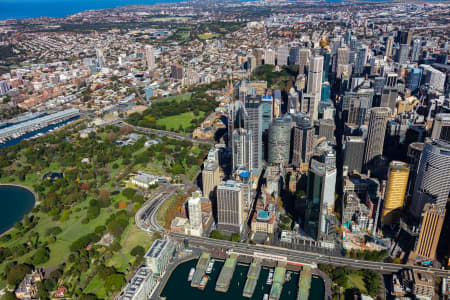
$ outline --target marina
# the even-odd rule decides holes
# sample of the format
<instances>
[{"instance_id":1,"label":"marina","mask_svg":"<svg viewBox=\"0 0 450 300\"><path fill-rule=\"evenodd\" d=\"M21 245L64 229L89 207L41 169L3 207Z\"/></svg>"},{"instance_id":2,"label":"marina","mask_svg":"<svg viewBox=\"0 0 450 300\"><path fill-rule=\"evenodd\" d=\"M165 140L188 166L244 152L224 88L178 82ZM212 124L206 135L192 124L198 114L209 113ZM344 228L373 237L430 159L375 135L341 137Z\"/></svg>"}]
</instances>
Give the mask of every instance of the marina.
<instances>
[{"instance_id":1,"label":"marina","mask_svg":"<svg viewBox=\"0 0 450 300\"><path fill-rule=\"evenodd\" d=\"M284 282L285 282L286 268L286 263L281 261L280 261L275 269L275 270L273 278L273 283L270 291L269 298L271 300L276 300L280 299L283 286Z\"/></svg>"},{"instance_id":2,"label":"marina","mask_svg":"<svg viewBox=\"0 0 450 300\"><path fill-rule=\"evenodd\" d=\"M278 299L284 300L297 298L297 294L300 293L299 284L300 275L298 271L287 271L283 272L283 267L277 265L276 269L280 271L273 272L273 268L264 267L264 262L255 259L250 265L243 265L240 263L236 263L234 270L229 279L228 288L226 292L216 291L216 285L224 269L229 271L229 268L224 268L226 262L216 259L212 272L208 275L202 274L197 287L192 287L190 282L186 280L192 268L196 268L194 273L197 273L197 267L202 259L201 265L205 267L205 272L211 258L209 255L204 253L199 260L192 260L181 264L172 272L171 276L163 290L160 296L164 297L168 300L185 298L198 300L209 299L221 300L230 299L238 300L255 299L259 300L264 299L268 299L273 287L266 284L267 279L271 270L274 275L273 285L278 285ZM310 284L308 297L301 299L316 300L324 299L324 283L320 277L312 276ZM285 281L288 277L288 272L290 272L291 280ZM203 278L205 279L203 288L201 288ZM252 292L250 286L255 287ZM302 272L310 269L304 268ZM230 274L227 271L223 274ZM207 280L203 277L207 275Z\"/></svg>"},{"instance_id":3,"label":"marina","mask_svg":"<svg viewBox=\"0 0 450 300\"><path fill-rule=\"evenodd\" d=\"M80 111L77 109L69 109L51 114L28 115L29 116L7 124L2 128L0 130L0 147L7 144L11 144L10 141L17 140L19 141L24 138L30 138L40 133L43 133L42 130L48 128L45 132L52 130L56 127L62 125L61 123L71 120L80 116Z\"/></svg>"}]
</instances>

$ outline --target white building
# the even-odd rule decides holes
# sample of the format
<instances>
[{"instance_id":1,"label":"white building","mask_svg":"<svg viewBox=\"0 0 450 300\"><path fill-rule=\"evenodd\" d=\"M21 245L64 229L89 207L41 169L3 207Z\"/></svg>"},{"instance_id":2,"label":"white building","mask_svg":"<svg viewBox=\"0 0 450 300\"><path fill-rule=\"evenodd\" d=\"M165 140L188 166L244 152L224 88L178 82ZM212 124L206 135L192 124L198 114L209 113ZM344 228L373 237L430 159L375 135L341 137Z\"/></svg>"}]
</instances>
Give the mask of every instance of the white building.
<instances>
[{"instance_id":1,"label":"white building","mask_svg":"<svg viewBox=\"0 0 450 300\"><path fill-rule=\"evenodd\" d=\"M146 264L151 270L155 276L159 276L164 273L169 263L170 259L173 255L175 250L175 246L173 242L168 239L159 239L154 242L151 247L145 255Z\"/></svg>"},{"instance_id":2,"label":"white building","mask_svg":"<svg viewBox=\"0 0 450 300\"><path fill-rule=\"evenodd\" d=\"M423 75L423 82L424 84L428 84L430 87L442 92L444 91L445 80L446 78L446 74L434 68L429 65L423 65L423 64L419 66L424 70Z\"/></svg>"},{"instance_id":3,"label":"white building","mask_svg":"<svg viewBox=\"0 0 450 300\"><path fill-rule=\"evenodd\" d=\"M202 219L201 202L200 193L196 192L194 192L190 198L188 200L189 223L190 224L185 227L187 232L185 233L195 236L201 236L203 232Z\"/></svg>"},{"instance_id":4,"label":"white building","mask_svg":"<svg viewBox=\"0 0 450 300\"><path fill-rule=\"evenodd\" d=\"M131 183L137 186L142 188L147 189L152 185L154 185L158 183L158 177L154 175L145 173L140 173L140 174L136 176L131 178Z\"/></svg>"},{"instance_id":5,"label":"white building","mask_svg":"<svg viewBox=\"0 0 450 300\"><path fill-rule=\"evenodd\" d=\"M120 295L119 294L118 300L146 300L150 298L153 289L155 285L155 283L151 269L148 267L141 267L136 273L131 280L125 287Z\"/></svg>"}]
</instances>

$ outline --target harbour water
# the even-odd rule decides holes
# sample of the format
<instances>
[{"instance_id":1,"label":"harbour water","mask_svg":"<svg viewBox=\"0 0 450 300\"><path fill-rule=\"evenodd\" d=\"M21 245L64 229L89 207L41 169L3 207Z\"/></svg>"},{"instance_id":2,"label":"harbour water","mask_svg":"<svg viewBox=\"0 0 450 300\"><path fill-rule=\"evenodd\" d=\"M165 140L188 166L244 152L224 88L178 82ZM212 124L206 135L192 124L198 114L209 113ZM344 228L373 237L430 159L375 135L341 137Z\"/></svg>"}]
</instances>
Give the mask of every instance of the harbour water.
<instances>
[{"instance_id":1,"label":"harbour water","mask_svg":"<svg viewBox=\"0 0 450 300\"><path fill-rule=\"evenodd\" d=\"M11 228L14 224L22 219L25 214L29 213L34 206L35 200L33 193L26 189L18 186L0 185L0 203L1 207L0 212L0 233L3 233Z\"/></svg>"},{"instance_id":2,"label":"harbour water","mask_svg":"<svg viewBox=\"0 0 450 300\"><path fill-rule=\"evenodd\" d=\"M198 260L192 260L178 266L171 275L161 295L168 300L186 299L207 300L223 300L227 299L238 300L250 299L242 296L249 266L237 265L232 278L228 292L224 293L214 291L218 277L224 263L216 260L214 265L213 272L209 274L210 278L206 287L203 291L196 288L191 287L187 280L190 268L195 267ZM290 281L284 283L280 300L296 299L297 296L299 273L293 273ZM254 294L251 299L263 300L264 294L270 294L270 286L265 283L269 272L267 268L262 269ZM310 292L309 299L319 300L324 299L324 284L322 278L313 276Z\"/></svg>"},{"instance_id":3,"label":"harbour water","mask_svg":"<svg viewBox=\"0 0 450 300\"><path fill-rule=\"evenodd\" d=\"M4 143L0 143L0 149L4 147L15 145L21 141L25 139L27 139L35 137L39 134L44 134L49 132L50 131L67 124L79 118L80 117L76 117L56 124L50 125L48 126L35 131L29 132L17 138L9 140Z\"/></svg>"}]
</instances>

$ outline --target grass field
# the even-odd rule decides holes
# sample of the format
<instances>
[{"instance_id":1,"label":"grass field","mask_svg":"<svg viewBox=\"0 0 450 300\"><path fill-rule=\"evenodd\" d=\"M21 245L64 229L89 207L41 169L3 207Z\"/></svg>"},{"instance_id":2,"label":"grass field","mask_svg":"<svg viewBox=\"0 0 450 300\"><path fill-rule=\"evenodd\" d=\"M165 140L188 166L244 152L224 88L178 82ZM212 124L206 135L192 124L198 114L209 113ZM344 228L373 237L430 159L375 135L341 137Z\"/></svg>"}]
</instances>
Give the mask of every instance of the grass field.
<instances>
[{"instance_id":1,"label":"grass field","mask_svg":"<svg viewBox=\"0 0 450 300\"><path fill-rule=\"evenodd\" d=\"M356 287L357 288L364 294L367 294L367 290L364 283L362 275L351 273L353 274L348 275L347 285L345 288L347 289Z\"/></svg>"},{"instance_id":2,"label":"grass field","mask_svg":"<svg viewBox=\"0 0 450 300\"><path fill-rule=\"evenodd\" d=\"M169 97L152 100L152 102L162 103L165 102L169 102L174 100L178 102L186 100L190 100L192 95L191 93L186 93L181 95L171 96Z\"/></svg>"},{"instance_id":3,"label":"grass field","mask_svg":"<svg viewBox=\"0 0 450 300\"><path fill-rule=\"evenodd\" d=\"M195 118L197 119L199 118L203 118L204 114L204 112L200 112L199 116L194 116L193 112L186 112L181 114L173 116L166 117L161 119L158 119L156 123L161 126L165 125L167 130L173 129L178 131L180 124L184 129L190 126L191 126L191 120Z\"/></svg>"},{"instance_id":4,"label":"grass field","mask_svg":"<svg viewBox=\"0 0 450 300\"><path fill-rule=\"evenodd\" d=\"M208 34L202 34L198 35L198 38L202 40L212 39L220 36L220 34L206 33Z\"/></svg>"}]
</instances>

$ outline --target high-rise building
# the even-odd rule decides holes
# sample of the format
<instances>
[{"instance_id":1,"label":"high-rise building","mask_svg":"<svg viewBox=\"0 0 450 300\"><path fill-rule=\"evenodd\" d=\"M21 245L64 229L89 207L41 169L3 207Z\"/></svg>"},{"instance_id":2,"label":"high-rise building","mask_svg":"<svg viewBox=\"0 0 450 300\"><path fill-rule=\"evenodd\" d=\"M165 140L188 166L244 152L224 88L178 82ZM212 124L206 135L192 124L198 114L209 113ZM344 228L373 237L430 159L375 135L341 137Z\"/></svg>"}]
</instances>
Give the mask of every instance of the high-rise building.
<instances>
[{"instance_id":1,"label":"high-rise building","mask_svg":"<svg viewBox=\"0 0 450 300\"><path fill-rule=\"evenodd\" d=\"M275 65L275 57L276 59L275 51L271 49L265 49L264 56L264 64Z\"/></svg>"},{"instance_id":2,"label":"high-rise building","mask_svg":"<svg viewBox=\"0 0 450 300\"><path fill-rule=\"evenodd\" d=\"M368 48L362 47L357 49L356 59L355 64L354 73L357 74L363 74L365 63L366 65L367 49Z\"/></svg>"},{"instance_id":3,"label":"high-rise building","mask_svg":"<svg viewBox=\"0 0 450 300\"><path fill-rule=\"evenodd\" d=\"M96 53L97 63L99 68L103 68L105 67L104 50L100 48L96 48Z\"/></svg>"},{"instance_id":4,"label":"high-rise building","mask_svg":"<svg viewBox=\"0 0 450 300\"><path fill-rule=\"evenodd\" d=\"M255 56L250 54L250 55L247 56L247 69L249 72L253 72L256 69L257 65L257 60Z\"/></svg>"},{"instance_id":5,"label":"high-rise building","mask_svg":"<svg viewBox=\"0 0 450 300\"><path fill-rule=\"evenodd\" d=\"M408 181L408 197L412 196L412 194L414 190L414 186L416 178L418 168L420 160L421 154L423 150L424 143L422 142L412 142L412 143L408 145L408 150L407 155L408 161L410 168L410 175Z\"/></svg>"},{"instance_id":6,"label":"high-rise building","mask_svg":"<svg viewBox=\"0 0 450 300\"><path fill-rule=\"evenodd\" d=\"M385 56L389 57L392 56L394 42L394 38L391 36L389 36L386 41L385 52Z\"/></svg>"},{"instance_id":7,"label":"high-rise building","mask_svg":"<svg viewBox=\"0 0 450 300\"><path fill-rule=\"evenodd\" d=\"M408 59L410 48L409 44L401 44L400 47L397 52L396 60L399 64L403 64L407 62L408 60Z\"/></svg>"},{"instance_id":8,"label":"high-rise building","mask_svg":"<svg viewBox=\"0 0 450 300\"><path fill-rule=\"evenodd\" d=\"M433 205L428 203L424 206L421 218L419 232L419 236L416 243L415 248L413 254L412 252L413 259L424 260L428 260L433 261L436 255L436 251L445 217L446 209L437 205Z\"/></svg>"},{"instance_id":9,"label":"high-rise building","mask_svg":"<svg viewBox=\"0 0 450 300\"><path fill-rule=\"evenodd\" d=\"M174 79L179 80L183 79L184 75L184 70L183 66L180 65L175 63L171 65L171 75L170 77Z\"/></svg>"},{"instance_id":10,"label":"high-rise building","mask_svg":"<svg viewBox=\"0 0 450 300\"><path fill-rule=\"evenodd\" d=\"M410 31L399 31L397 35L397 42L400 44L405 44L410 45L412 40L412 32Z\"/></svg>"},{"instance_id":11,"label":"high-rise building","mask_svg":"<svg viewBox=\"0 0 450 300\"><path fill-rule=\"evenodd\" d=\"M329 73L331 60L331 56L329 50L326 48L322 48L320 51L320 56L321 54L324 58L323 67L323 71L322 80L323 82L327 82L329 79Z\"/></svg>"},{"instance_id":12,"label":"high-rise building","mask_svg":"<svg viewBox=\"0 0 450 300\"><path fill-rule=\"evenodd\" d=\"M420 57L421 49L421 40L419 39L415 39L413 42L411 53L411 61L416 62L418 62Z\"/></svg>"},{"instance_id":13,"label":"high-rise building","mask_svg":"<svg viewBox=\"0 0 450 300\"><path fill-rule=\"evenodd\" d=\"M282 118L279 117L274 119L269 129L268 140L268 162L274 164L280 164L287 165L289 162L290 145L291 131L291 125L292 121L290 117L286 117Z\"/></svg>"},{"instance_id":14,"label":"high-rise building","mask_svg":"<svg viewBox=\"0 0 450 300\"><path fill-rule=\"evenodd\" d=\"M308 168L310 160L313 154L314 128L311 126L310 121L305 114L300 113L292 116L295 123L293 131L292 164L298 168Z\"/></svg>"},{"instance_id":15,"label":"high-rise building","mask_svg":"<svg viewBox=\"0 0 450 300\"><path fill-rule=\"evenodd\" d=\"M312 111L308 111L312 120L318 120L318 107L321 97L322 74L323 70L323 63L324 57L319 55L320 56L313 56L310 61L309 71L308 76L307 93L314 96L314 100L312 108Z\"/></svg>"},{"instance_id":16,"label":"high-rise building","mask_svg":"<svg viewBox=\"0 0 450 300\"><path fill-rule=\"evenodd\" d=\"M1 80L0 83L0 96L6 95L11 88L10 87L10 86L6 80Z\"/></svg>"},{"instance_id":17,"label":"high-rise building","mask_svg":"<svg viewBox=\"0 0 450 300\"><path fill-rule=\"evenodd\" d=\"M381 223L390 225L399 224L407 188L409 173L410 169L408 164L403 162L397 161L392 161L389 166L387 186L384 200L382 214L381 219Z\"/></svg>"},{"instance_id":18,"label":"high-rise building","mask_svg":"<svg viewBox=\"0 0 450 300\"><path fill-rule=\"evenodd\" d=\"M444 141L437 140L429 141L429 140L425 142L420 161L414 186L413 198L409 207L411 215L415 218L418 219L421 215L423 208L426 203L430 203L434 204L439 208L445 209L447 203L450 191L450 144Z\"/></svg>"},{"instance_id":19,"label":"high-rise building","mask_svg":"<svg viewBox=\"0 0 450 300\"><path fill-rule=\"evenodd\" d=\"M430 87L442 92L444 91L445 87L446 74L434 68L429 65L420 65L419 67L423 69L422 83L427 85Z\"/></svg>"},{"instance_id":20,"label":"high-rise building","mask_svg":"<svg viewBox=\"0 0 450 300\"><path fill-rule=\"evenodd\" d=\"M283 66L281 65L287 65L288 63L289 52L289 48L286 46L280 46L277 50L277 65Z\"/></svg>"},{"instance_id":21,"label":"high-rise building","mask_svg":"<svg viewBox=\"0 0 450 300\"><path fill-rule=\"evenodd\" d=\"M327 165L312 158L311 162L311 166L308 173L307 193L307 199L305 215L304 228L305 232L315 240L320 240L327 239L328 235L333 231L334 224L330 222L330 218L327 216L332 216L334 212L335 191L336 179L336 169L328 167Z\"/></svg>"},{"instance_id":22,"label":"high-rise building","mask_svg":"<svg viewBox=\"0 0 450 300\"><path fill-rule=\"evenodd\" d=\"M254 50L254 54L256 61L256 66L258 66L262 65L263 61L264 49L258 48Z\"/></svg>"},{"instance_id":23,"label":"high-rise building","mask_svg":"<svg viewBox=\"0 0 450 300\"><path fill-rule=\"evenodd\" d=\"M205 160L204 165L204 167L202 171L202 179L203 195L211 200L215 198L215 189L220 183L220 171L219 166L217 161Z\"/></svg>"},{"instance_id":24,"label":"high-rise building","mask_svg":"<svg viewBox=\"0 0 450 300\"><path fill-rule=\"evenodd\" d=\"M252 149L252 132L242 128L238 128L233 131L232 153L233 167L233 171L239 168L243 167L249 170L253 170L253 164L252 166L253 160Z\"/></svg>"},{"instance_id":25,"label":"high-rise building","mask_svg":"<svg viewBox=\"0 0 450 300\"><path fill-rule=\"evenodd\" d=\"M292 65L297 65L299 64L300 52L300 48L299 46L295 46L290 48L289 57L289 64Z\"/></svg>"},{"instance_id":26,"label":"high-rise building","mask_svg":"<svg viewBox=\"0 0 450 300\"><path fill-rule=\"evenodd\" d=\"M219 230L238 233L242 232L245 221L244 218L244 206L242 192L242 187L240 182L230 180L221 183L217 188L217 225Z\"/></svg>"},{"instance_id":27,"label":"high-rise building","mask_svg":"<svg viewBox=\"0 0 450 300\"><path fill-rule=\"evenodd\" d=\"M272 96L263 96L261 101L262 117L262 132L264 133L265 131L269 129L271 122L272 124L273 112L273 100Z\"/></svg>"},{"instance_id":28,"label":"high-rise building","mask_svg":"<svg viewBox=\"0 0 450 300\"><path fill-rule=\"evenodd\" d=\"M374 86L373 84L375 94L377 95L381 95L383 89L385 84L385 78L383 77L375 77L374 82Z\"/></svg>"},{"instance_id":29,"label":"high-rise building","mask_svg":"<svg viewBox=\"0 0 450 300\"><path fill-rule=\"evenodd\" d=\"M145 48L145 54L147 66L148 71L150 72L154 70L156 65L155 64L155 57L153 49L154 48L150 45L146 45Z\"/></svg>"},{"instance_id":30,"label":"high-rise building","mask_svg":"<svg viewBox=\"0 0 450 300\"><path fill-rule=\"evenodd\" d=\"M197 236L201 236L203 232L202 218L201 203L201 199L198 193L193 193L193 194L188 200L189 225L189 231L190 235Z\"/></svg>"},{"instance_id":31,"label":"high-rise building","mask_svg":"<svg viewBox=\"0 0 450 300\"><path fill-rule=\"evenodd\" d=\"M281 114L281 102L282 104L281 97L281 91L279 90L274 90L273 95L274 95L273 108L273 116L275 117L279 117Z\"/></svg>"},{"instance_id":32,"label":"high-rise building","mask_svg":"<svg viewBox=\"0 0 450 300\"><path fill-rule=\"evenodd\" d=\"M326 141L334 142L334 121L330 119L322 119L320 120L319 121L319 137L324 137L328 140Z\"/></svg>"},{"instance_id":33,"label":"high-rise building","mask_svg":"<svg viewBox=\"0 0 450 300\"><path fill-rule=\"evenodd\" d=\"M363 162L365 144L365 140L359 136L347 136L345 143L345 156L344 163L348 168L348 172L352 172L356 170L359 173L361 173Z\"/></svg>"},{"instance_id":34,"label":"high-rise building","mask_svg":"<svg viewBox=\"0 0 450 300\"><path fill-rule=\"evenodd\" d=\"M382 91L380 106L381 107L388 107L391 109L392 113L394 113L396 106L396 102L398 95L398 89L397 85L398 75L395 73L390 72L386 74L385 86Z\"/></svg>"},{"instance_id":35,"label":"high-rise building","mask_svg":"<svg viewBox=\"0 0 450 300\"><path fill-rule=\"evenodd\" d=\"M337 58L336 63L334 69L335 72L337 72L338 66L341 65L348 65L349 63L349 55L350 49L348 48L339 48L337 51Z\"/></svg>"},{"instance_id":36,"label":"high-rise building","mask_svg":"<svg viewBox=\"0 0 450 300\"><path fill-rule=\"evenodd\" d=\"M368 165L372 162L375 157L382 155L387 123L387 122L391 115L391 109L386 107L375 107L370 110L370 115L368 131L367 140L365 149L364 162L364 166L367 170Z\"/></svg>"},{"instance_id":37,"label":"high-rise building","mask_svg":"<svg viewBox=\"0 0 450 300\"><path fill-rule=\"evenodd\" d=\"M309 64L310 50L307 48L301 48L299 54L299 74L306 74L306 68L307 68Z\"/></svg>"},{"instance_id":38,"label":"high-rise building","mask_svg":"<svg viewBox=\"0 0 450 300\"><path fill-rule=\"evenodd\" d=\"M434 139L438 139L448 142L446 143L450 143L450 113L440 113L435 116L431 138Z\"/></svg>"},{"instance_id":39,"label":"high-rise building","mask_svg":"<svg viewBox=\"0 0 450 300\"><path fill-rule=\"evenodd\" d=\"M419 88L421 83L422 73L422 69L420 68L411 68L409 70L407 82L408 83L407 87L411 90L412 93L416 92Z\"/></svg>"},{"instance_id":40,"label":"high-rise building","mask_svg":"<svg viewBox=\"0 0 450 300\"><path fill-rule=\"evenodd\" d=\"M251 98L246 100L245 104L244 123L244 128L252 134L252 168L250 171L256 176L258 176L261 168L262 160L262 110L259 99L255 98Z\"/></svg>"}]
</instances>

